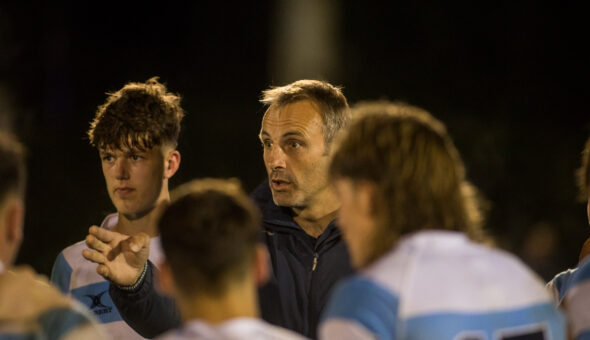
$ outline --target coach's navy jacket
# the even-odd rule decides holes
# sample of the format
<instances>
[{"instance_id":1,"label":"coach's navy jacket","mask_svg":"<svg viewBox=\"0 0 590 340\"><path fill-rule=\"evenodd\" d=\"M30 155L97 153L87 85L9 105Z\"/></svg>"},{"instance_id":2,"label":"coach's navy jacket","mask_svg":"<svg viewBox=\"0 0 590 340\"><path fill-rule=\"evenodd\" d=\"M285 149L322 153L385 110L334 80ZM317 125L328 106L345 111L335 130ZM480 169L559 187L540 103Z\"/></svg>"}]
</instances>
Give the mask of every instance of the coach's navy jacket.
<instances>
[{"instance_id":1,"label":"coach's navy jacket","mask_svg":"<svg viewBox=\"0 0 590 340\"><path fill-rule=\"evenodd\" d=\"M268 183L266 181L253 191L250 195L262 212L263 220L264 239L270 254L272 272L269 283L259 289L259 296L262 318L269 322L295 331L308 337L315 338L319 317L328 299L330 290L338 280L352 273L348 252L338 229L332 221L323 233L316 239L308 235L293 221L290 209L280 207L274 204ZM147 276L138 291L131 293L120 290L114 285L110 285L110 294L125 321L140 334L145 337L153 337L169 329L180 325L180 315L173 300L157 294L154 289L152 266L149 263Z\"/></svg>"}]
</instances>

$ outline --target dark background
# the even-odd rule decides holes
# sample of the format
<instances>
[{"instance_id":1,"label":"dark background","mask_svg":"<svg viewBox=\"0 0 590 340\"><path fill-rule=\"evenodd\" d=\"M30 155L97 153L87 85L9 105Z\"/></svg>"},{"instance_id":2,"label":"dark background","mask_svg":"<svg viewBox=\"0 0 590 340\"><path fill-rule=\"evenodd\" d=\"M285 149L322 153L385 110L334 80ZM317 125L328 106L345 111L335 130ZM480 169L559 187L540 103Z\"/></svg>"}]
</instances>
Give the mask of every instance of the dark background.
<instances>
[{"instance_id":1,"label":"dark background","mask_svg":"<svg viewBox=\"0 0 590 340\"><path fill-rule=\"evenodd\" d=\"M157 74L172 92L182 93L186 114L180 144L182 167L172 181L172 187L195 177L239 177L248 191L265 178L257 134L263 110L258 101L260 91L271 85L281 85L299 78L322 78L341 85L351 104L362 99L400 99L425 108L446 123L467 165L469 177L480 189L490 204L487 227L502 248L515 252L545 278L577 262L577 254L589 231L584 205L578 202L573 174L589 130L587 109L588 33L581 1L548 5L535 2L462 6L426 3L397 5L359 1L315 0L283 0L279 1L163 3L134 5L120 2L20 4L0 2L0 126L14 131L29 148L29 180L25 239L17 262L30 264L47 275L59 250L84 238L87 228L114 210L105 191L98 155L84 136L96 108L105 100L105 92L117 90L128 81L144 81ZM329 27L323 35L314 30L318 22ZM309 6L307 13L292 8Z\"/></svg>"}]
</instances>

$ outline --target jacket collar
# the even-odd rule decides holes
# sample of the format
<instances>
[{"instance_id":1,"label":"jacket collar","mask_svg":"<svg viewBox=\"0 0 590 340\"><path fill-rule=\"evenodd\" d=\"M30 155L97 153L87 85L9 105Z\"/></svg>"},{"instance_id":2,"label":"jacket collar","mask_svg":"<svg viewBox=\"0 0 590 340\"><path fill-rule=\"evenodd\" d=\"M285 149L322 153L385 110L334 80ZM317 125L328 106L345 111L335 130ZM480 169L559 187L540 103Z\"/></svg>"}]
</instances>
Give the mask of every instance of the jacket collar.
<instances>
[{"instance_id":1,"label":"jacket collar","mask_svg":"<svg viewBox=\"0 0 590 340\"><path fill-rule=\"evenodd\" d=\"M264 225L269 231L280 230L284 231L289 230L303 232L302 228L293 220L293 215L291 209L284 207L277 206L272 199L272 193L268 183L265 179L255 190L251 192L250 196L261 211ZM323 240L329 238L340 236L340 230L335 226L335 221L331 221L324 233L318 238Z\"/></svg>"}]
</instances>

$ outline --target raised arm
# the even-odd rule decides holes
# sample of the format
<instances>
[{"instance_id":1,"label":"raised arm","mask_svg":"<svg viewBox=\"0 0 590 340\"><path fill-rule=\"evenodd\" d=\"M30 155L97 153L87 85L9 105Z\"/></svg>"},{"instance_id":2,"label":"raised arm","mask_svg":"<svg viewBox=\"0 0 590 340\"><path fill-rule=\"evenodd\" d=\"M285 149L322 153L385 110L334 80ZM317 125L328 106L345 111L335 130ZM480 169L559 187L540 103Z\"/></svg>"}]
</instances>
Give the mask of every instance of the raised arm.
<instances>
[{"instance_id":1,"label":"raised arm","mask_svg":"<svg viewBox=\"0 0 590 340\"><path fill-rule=\"evenodd\" d=\"M180 313L174 300L166 296L159 294L155 287L155 282L154 277L157 276L157 269L148 260L145 273L133 288L120 287L111 283L109 292L123 319L137 332L141 335L147 338L152 338L166 331L180 326L181 322Z\"/></svg>"},{"instance_id":2,"label":"raised arm","mask_svg":"<svg viewBox=\"0 0 590 340\"><path fill-rule=\"evenodd\" d=\"M149 235L141 233L131 237L116 232L92 226L89 230L89 234L86 239L86 243L90 249L84 250L83 255L86 259L98 264L97 273L111 282L109 292L116 306L125 322L141 335L148 338L154 337L172 328L179 326L181 322L179 312L173 299L159 294L155 288L154 274L155 268L148 260L149 252Z\"/></svg>"}]
</instances>

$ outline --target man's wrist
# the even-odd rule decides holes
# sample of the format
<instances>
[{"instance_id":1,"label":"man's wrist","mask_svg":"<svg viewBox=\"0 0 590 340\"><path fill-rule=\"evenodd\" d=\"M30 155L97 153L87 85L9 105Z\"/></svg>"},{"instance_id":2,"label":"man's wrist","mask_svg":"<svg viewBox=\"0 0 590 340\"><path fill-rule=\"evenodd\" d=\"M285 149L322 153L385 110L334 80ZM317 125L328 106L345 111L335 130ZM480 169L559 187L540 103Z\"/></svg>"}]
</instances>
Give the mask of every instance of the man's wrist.
<instances>
[{"instance_id":1,"label":"man's wrist","mask_svg":"<svg viewBox=\"0 0 590 340\"><path fill-rule=\"evenodd\" d=\"M133 292L137 291L139 287L140 287L144 280L147 272L148 265L147 261L146 261L140 274L136 281L131 285L121 286L116 284L117 288L118 288L124 291L129 292Z\"/></svg>"}]
</instances>

